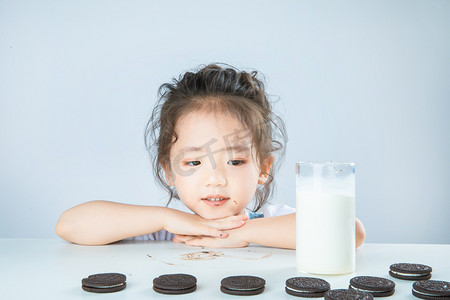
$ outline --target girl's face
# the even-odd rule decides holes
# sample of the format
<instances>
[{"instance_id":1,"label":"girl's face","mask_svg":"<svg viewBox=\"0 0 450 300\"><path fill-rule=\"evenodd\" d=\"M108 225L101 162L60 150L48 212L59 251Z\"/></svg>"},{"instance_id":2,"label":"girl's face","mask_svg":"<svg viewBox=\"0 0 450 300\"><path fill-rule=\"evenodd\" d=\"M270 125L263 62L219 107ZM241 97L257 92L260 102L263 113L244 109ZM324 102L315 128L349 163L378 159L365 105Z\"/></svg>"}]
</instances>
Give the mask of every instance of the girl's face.
<instances>
[{"instance_id":1,"label":"girl's face","mask_svg":"<svg viewBox=\"0 0 450 300\"><path fill-rule=\"evenodd\" d=\"M171 168L169 173L165 168L166 178L169 184L176 187L179 197L188 208L200 216L207 219L217 219L244 213L245 208L253 198L258 184L262 184L266 182L270 167L273 159L268 159L259 169L256 162L256 152L251 148L252 142L250 132L235 118L225 114L216 114L198 111L187 114L177 122L175 129L178 139L172 146L170 153Z\"/></svg>"}]
</instances>

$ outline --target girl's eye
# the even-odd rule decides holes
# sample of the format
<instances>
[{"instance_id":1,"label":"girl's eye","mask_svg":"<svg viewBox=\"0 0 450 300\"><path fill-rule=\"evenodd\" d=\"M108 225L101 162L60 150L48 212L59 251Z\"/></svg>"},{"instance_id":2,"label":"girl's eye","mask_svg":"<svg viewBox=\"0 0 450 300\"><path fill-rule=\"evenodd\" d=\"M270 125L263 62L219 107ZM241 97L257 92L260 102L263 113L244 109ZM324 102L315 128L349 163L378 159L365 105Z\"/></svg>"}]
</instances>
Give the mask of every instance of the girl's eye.
<instances>
[{"instance_id":1,"label":"girl's eye","mask_svg":"<svg viewBox=\"0 0 450 300\"><path fill-rule=\"evenodd\" d=\"M186 162L185 164L191 166L196 166L200 165L200 161L188 161L190 162Z\"/></svg>"},{"instance_id":2,"label":"girl's eye","mask_svg":"<svg viewBox=\"0 0 450 300\"><path fill-rule=\"evenodd\" d=\"M230 165L234 165L235 166L244 164L245 162L241 160L232 160L228 161L229 166Z\"/></svg>"}]
</instances>

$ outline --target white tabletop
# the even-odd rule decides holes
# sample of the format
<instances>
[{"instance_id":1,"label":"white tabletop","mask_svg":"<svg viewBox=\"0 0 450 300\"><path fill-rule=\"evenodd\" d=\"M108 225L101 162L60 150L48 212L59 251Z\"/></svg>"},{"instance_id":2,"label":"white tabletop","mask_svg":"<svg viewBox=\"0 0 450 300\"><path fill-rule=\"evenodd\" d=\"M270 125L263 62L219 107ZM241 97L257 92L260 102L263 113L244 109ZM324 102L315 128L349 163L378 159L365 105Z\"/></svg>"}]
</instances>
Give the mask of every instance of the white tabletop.
<instances>
[{"instance_id":1,"label":"white tabletop","mask_svg":"<svg viewBox=\"0 0 450 300\"><path fill-rule=\"evenodd\" d=\"M257 298L276 299L302 299L287 294L284 290L286 278L311 275L295 271L295 250L289 250L255 246L232 249L204 249L171 242L156 242L152 241L134 242L125 242L104 246L79 246L56 239L0 239L0 262L1 270L0 291L1 299L136 299L164 299L174 297L188 299L233 299L237 297L224 294L219 290L221 279L233 275L255 275L266 279L266 290ZM450 245L365 244L357 250L356 261L356 273L339 276L313 276L327 280L333 289L348 288L350 279L355 276L368 275L384 277L393 280L396 284L396 293L388 299L418 299L411 295L412 281L404 281L393 278L388 275L389 266L393 263L402 262L410 262L426 264L433 268L432 279L450 281ZM198 288L194 293L176 296L161 295L152 290L152 282L155 277L171 273L187 273L195 276L198 281ZM117 272L127 275L127 288L121 292L109 294L95 294L86 292L81 289L81 279L92 273ZM208 260L185 260L186 254L197 253L203 251L214 251L219 256Z\"/></svg>"}]
</instances>

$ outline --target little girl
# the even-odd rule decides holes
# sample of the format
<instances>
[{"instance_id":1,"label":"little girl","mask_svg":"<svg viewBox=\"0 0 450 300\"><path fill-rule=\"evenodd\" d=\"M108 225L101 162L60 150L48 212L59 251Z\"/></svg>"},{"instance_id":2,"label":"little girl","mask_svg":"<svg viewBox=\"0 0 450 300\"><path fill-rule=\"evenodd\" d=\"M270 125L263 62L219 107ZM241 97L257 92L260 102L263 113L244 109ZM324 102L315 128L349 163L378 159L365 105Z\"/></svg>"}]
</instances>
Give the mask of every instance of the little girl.
<instances>
[{"instance_id":1,"label":"little girl","mask_svg":"<svg viewBox=\"0 0 450 300\"><path fill-rule=\"evenodd\" d=\"M156 180L169 192L169 203L174 198L179 199L193 214L166 207L129 205L105 201L92 201L73 207L62 214L56 226L56 233L65 240L79 244L92 245L102 245L125 239L170 240L195 246L216 247L244 247L251 243L267 246L295 249L295 209L282 205L266 204L273 190L274 174L283 156L287 139L283 121L273 113L262 83L255 72L248 73L229 66L209 65L194 73L187 72L172 83L163 84L159 90L160 98L146 127L146 144L152 157ZM364 227L356 218L356 246L362 245L365 237ZM246 208L253 199L255 204L252 212Z\"/></svg>"}]
</instances>

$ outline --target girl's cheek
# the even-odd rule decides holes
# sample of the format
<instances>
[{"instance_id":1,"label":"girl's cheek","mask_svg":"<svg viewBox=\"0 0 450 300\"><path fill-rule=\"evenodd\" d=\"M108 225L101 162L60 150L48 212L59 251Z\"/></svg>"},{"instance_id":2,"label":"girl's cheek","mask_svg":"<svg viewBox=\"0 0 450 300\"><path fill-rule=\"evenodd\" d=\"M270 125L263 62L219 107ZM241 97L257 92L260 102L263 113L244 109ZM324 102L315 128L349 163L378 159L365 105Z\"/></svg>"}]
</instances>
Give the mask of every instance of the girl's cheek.
<instances>
[{"instance_id":1,"label":"girl's cheek","mask_svg":"<svg viewBox=\"0 0 450 300\"><path fill-rule=\"evenodd\" d=\"M184 179L194 176L199 173L199 168L184 164L181 162L180 162L174 167L174 171L177 177L181 177Z\"/></svg>"},{"instance_id":2,"label":"girl's cheek","mask_svg":"<svg viewBox=\"0 0 450 300\"><path fill-rule=\"evenodd\" d=\"M198 181L201 180L202 176L201 171L199 170L191 170L193 169L189 170L186 173L181 176L183 181L186 182Z\"/></svg>"}]
</instances>

